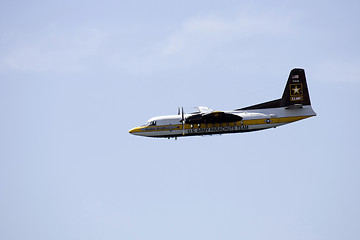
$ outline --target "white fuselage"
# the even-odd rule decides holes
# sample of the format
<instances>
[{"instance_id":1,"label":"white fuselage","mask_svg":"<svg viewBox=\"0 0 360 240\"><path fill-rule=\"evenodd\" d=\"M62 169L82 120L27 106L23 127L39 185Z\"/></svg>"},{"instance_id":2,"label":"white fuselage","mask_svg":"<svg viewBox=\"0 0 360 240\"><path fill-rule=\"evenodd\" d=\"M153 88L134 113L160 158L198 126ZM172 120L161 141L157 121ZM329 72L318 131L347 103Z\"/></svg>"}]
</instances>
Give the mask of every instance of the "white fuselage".
<instances>
[{"instance_id":1,"label":"white fuselage","mask_svg":"<svg viewBox=\"0 0 360 240\"><path fill-rule=\"evenodd\" d=\"M291 109L285 107L250 110L242 110L228 111L225 113L230 113L242 117L242 121L231 122L191 124L182 124L180 115L172 115L155 117L148 120L148 124L143 126L134 128L129 131L131 134L150 137L168 137L166 138L183 136L204 135L221 134L243 132L254 131L272 128L314 116L317 116L310 105L309 105ZM193 114L184 114L185 119Z\"/></svg>"}]
</instances>

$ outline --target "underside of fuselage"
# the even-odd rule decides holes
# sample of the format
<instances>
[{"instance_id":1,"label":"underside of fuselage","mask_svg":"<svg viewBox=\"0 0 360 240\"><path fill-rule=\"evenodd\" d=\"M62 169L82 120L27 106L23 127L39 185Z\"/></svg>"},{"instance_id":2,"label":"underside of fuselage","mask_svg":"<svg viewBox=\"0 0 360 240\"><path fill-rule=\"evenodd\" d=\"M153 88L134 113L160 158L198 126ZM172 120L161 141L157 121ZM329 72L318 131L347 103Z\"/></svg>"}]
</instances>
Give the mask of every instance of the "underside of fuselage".
<instances>
[{"instance_id":1,"label":"underside of fuselage","mask_svg":"<svg viewBox=\"0 0 360 240\"><path fill-rule=\"evenodd\" d=\"M156 138L175 138L180 137L197 136L205 136L220 135L227 134L244 133L258 131L263 130L265 129L255 129L251 130L247 130L233 131L229 131L205 132L197 132L185 134L186 135L180 134L165 136L153 136Z\"/></svg>"}]
</instances>

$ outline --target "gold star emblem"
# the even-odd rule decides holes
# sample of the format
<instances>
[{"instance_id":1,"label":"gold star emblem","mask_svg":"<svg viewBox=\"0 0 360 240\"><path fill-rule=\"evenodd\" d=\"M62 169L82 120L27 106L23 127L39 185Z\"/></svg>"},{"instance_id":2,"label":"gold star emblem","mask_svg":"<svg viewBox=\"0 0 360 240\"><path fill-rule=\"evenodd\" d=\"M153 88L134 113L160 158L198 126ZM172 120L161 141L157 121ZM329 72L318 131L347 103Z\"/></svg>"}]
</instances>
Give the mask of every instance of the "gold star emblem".
<instances>
[{"instance_id":1,"label":"gold star emblem","mask_svg":"<svg viewBox=\"0 0 360 240\"><path fill-rule=\"evenodd\" d=\"M300 90L302 89L298 88L298 86L294 86L296 87L292 89L293 91L293 95L295 95L300 94Z\"/></svg>"}]
</instances>

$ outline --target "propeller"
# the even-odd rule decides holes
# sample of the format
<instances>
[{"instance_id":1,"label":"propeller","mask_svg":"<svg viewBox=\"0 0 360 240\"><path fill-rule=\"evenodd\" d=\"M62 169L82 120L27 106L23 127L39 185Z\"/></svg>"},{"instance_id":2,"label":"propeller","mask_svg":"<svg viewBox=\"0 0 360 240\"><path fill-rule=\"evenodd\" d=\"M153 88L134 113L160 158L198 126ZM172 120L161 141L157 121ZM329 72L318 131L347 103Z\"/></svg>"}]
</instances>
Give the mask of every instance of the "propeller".
<instances>
[{"instance_id":1,"label":"propeller","mask_svg":"<svg viewBox=\"0 0 360 240\"><path fill-rule=\"evenodd\" d=\"M180 122L182 123L182 134L185 135L185 122L186 120L184 116L184 111L182 106L181 109L181 118ZM180 115L180 108L178 108L178 115Z\"/></svg>"}]
</instances>

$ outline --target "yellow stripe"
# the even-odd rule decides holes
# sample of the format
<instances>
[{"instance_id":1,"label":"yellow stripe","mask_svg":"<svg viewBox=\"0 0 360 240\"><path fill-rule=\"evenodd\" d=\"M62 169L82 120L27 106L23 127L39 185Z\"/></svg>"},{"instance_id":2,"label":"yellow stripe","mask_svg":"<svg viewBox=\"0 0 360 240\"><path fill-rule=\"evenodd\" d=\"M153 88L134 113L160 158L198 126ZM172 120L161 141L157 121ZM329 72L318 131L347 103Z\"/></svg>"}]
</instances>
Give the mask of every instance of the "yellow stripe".
<instances>
[{"instance_id":1,"label":"yellow stripe","mask_svg":"<svg viewBox=\"0 0 360 240\"><path fill-rule=\"evenodd\" d=\"M130 130L131 133L142 132L166 131L170 131L170 125L160 125L156 126L138 127L137 127ZM265 119L256 119L239 121L234 123L235 122L231 122L230 121L229 126L236 126L246 125L250 126L253 125L257 125L268 124L267 122L267 118L263 118ZM289 123L297 121L308 118L313 116L315 115L311 115L309 116L285 117L279 118L269 118L271 122L269 123ZM202 123L199 128L198 124L185 124L184 128L187 129L208 128L213 127L223 127L228 126L227 124L228 123L210 123L206 124ZM182 124L178 124L176 125L171 125L171 127L173 131L178 130L182 130ZM193 127L190 126L193 125Z\"/></svg>"},{"instance_id":2,"label":"yellow stripe","mask_svg":"<svg viewBox=\"0 0 360 240\"><path fill-rule=\"evenodd\" d=\"M291 117L273 118L269 118L271 122L269 123L288 123L293 122L307 118L312 116L299 116L295 117ZM243 120L243 125L254 125L267 124L267 118L265 119L261 119L247 120Z\"/></svg>"}]
</instances>

